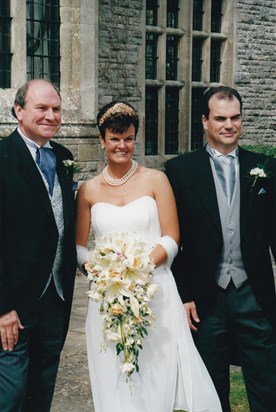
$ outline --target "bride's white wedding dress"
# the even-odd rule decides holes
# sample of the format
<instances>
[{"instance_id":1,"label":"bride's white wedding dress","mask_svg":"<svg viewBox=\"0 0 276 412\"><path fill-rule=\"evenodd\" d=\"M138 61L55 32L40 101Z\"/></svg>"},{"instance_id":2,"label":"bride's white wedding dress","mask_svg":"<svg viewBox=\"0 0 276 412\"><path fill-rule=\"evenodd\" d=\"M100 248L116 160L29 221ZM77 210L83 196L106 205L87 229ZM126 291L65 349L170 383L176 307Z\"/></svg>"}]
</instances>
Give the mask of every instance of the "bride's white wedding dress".
<instances>
[{"instance_id":1,"label":"bride's white wedding dress","mask_svg":"<svg viewBox=\"0 0 276 412\"><path fill-rule=\"evenodd\" d=\"M193 412L217 412L221 411L220 403L211 380L203 363L194 345L182 303L180 299L172 273L167 265L163 265L154 271L154 282L159 284L160 288L152 302L151 306L156 317L156 329L149 328L149 335L144 339L143 349L139 355L140 372L132 374L133 384L132 390L126 380L126 376L121 374L119 367L121 363L119 358L116 354L115 345L111 343L105 352L102 348L103 339L102 328L102 323L97 304L89 300L88 311L86 325L88 357L94 404L96 412L171 412L175 409ZM92 207L92 224L96 241L104 235L114 232L121 232L134 233L153 247L161 237L157 206L154 199L149 196L143 196L122 207L103 202L97 203Z\"/></svg>"}]
</instances>

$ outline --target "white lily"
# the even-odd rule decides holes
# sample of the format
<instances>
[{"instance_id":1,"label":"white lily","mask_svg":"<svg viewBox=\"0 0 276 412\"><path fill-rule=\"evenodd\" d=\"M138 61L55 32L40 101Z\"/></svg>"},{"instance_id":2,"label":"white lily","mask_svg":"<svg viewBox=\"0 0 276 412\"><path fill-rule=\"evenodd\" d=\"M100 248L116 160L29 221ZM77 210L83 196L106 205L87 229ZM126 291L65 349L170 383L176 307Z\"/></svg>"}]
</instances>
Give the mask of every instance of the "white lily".
<instances>
[{"instance_id":1,"label":"white lily","mask_svg":"<svg viewBox=\"0 0 276 412\"><path fill-rule=\"evenodd\" d=\"M90 283L89 298L100 303L99 308L103 323L104 341L116 344L117 354L123 354L122 372L126 374L128 379L133 372L138 369L138 355L137 346L142 347L144 333L147 328L152 325L155 319L149 304L159 288L156 284L151 285L150 281L154 267L154 265L149 256L150 251L148 246L128 234L116 233L103 238L90 253L86 267Z\"/></svg>"},{"instance_id":2,"label":"white lily","mask_svg":"<svg viewBox=\"0 0 276 412\"><path fill-rule=\"evenodd\" d=\"M121 366L120 367L120 368L122 372L122 373L127 374L129 374L133 372L134 370L134 365L131 363L125 363Z\"/></svg>"}]
</instances>

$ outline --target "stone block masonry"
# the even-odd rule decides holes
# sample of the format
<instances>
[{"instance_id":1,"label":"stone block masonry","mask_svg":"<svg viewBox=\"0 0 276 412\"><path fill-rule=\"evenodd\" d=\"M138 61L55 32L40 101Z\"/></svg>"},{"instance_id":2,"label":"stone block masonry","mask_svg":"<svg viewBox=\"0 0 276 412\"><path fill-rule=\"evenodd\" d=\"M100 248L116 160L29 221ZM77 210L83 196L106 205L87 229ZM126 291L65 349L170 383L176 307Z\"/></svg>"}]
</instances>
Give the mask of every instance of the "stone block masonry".
<instances>
[{"instance_id":1,"label":"stone block masonry","mask_svg":"<svg viewBox=\"0 0 276 412\"><path fill-rule=\"evenodd\" d=\"M142 43L142 33L140 28L141 20L141 12L143 8L143 1L102 0L99 4L99 60L98 64L99 82L99 105L100 107L107 103L112 99L124 99L131 103L134 103L141 100L141 93L137 76L137 72L139 53L139 48Z\"/></svg>"},{"instance_id":2,"label":"stone block masonry","mask_svg":"<svg viewBox=\"0 0 276 412\"><path fill-rule=\"evenodd\" d=\"M259 144L267 144L276 145L276 137L275 133L276 115L275 107L276 97L275 89L276 67L275 38L275 26L276 22L275 1L245 0L241 1L237 1L237 22L236 63L235 83L244 100L245 136L244 142Z\"/></svg>"}]
</instances>

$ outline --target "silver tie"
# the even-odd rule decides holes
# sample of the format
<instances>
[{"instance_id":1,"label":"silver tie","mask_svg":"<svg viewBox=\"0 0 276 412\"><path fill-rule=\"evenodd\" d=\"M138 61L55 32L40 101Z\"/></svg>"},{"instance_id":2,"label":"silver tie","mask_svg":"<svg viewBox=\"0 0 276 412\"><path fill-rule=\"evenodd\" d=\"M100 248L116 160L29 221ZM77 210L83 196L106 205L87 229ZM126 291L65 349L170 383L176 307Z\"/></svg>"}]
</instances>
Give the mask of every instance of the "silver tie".
<instances>
[{"instance_id":1,"label":"silver tie","mask_svg":"<svg viewBox=\"0 0 276 412\"><path fill-rule=\"evenodd\" d=\"M228 206L230 206L234 190L235 184L235 157L231 155L222 155L218 156L212 156L212 157L217 174L224 193L227 200Z\"/></svg>"}]
</instances>

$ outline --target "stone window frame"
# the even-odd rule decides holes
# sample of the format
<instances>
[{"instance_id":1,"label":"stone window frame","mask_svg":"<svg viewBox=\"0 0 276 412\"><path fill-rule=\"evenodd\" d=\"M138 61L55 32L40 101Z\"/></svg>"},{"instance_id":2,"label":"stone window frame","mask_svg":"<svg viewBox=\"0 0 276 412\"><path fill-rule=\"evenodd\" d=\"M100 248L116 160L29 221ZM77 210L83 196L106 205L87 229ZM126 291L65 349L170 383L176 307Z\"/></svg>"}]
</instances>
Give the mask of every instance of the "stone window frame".
<instances>
[{"instance_id":1,"label":"stone window frame","mask_svg":"<svg viewBox=\"0 0 276 412\"><path fill-rule=\"evenodd\" d=\"M10 31L12 18L10 16L10 5L7 1L1 4L1 31L0 33L1 41L0 60L1 58L0 79L0 87L9 87L10 83L11 69L11 61L12 57L10 45L11 35Z\"/></svg>"},{"instance_id":2,"label":"stone window frame","mask_svg":"<svg viewBox=\"0 0 276 412\"><path fill-rule=\"evenodd\" d=\"M39 2L36 0L28 0L26 3L27 16L26 20L27 30L27 79L32 79L37 76L42 78L46 77L59 87L60 81L60 0L51 0L51 3L45 1Z\"/></svg>"},{"instance_id":3,"label":"stone window frame","mask_svg":"<svg viewBox=\"0 0 276 412\"><path fill-rule=\"evenodd\" d=\"M83 124L85 130L91 122L95 122L98 109L97 95L98 81L98 2L91 2L91 0L60 0L60 17L61 21L60 34L60 70L61 74L60 83L60 88L63 104L63 126L61 134L67 136L74 134L73 127L78 127L80 136L82 135L81 128ZM1 89L1 98L11 106L16 90L27 81L27 73L26 62L27 58L26 41L26 1L10 0L11 30L11 51L12 55L11 70L11 87ZM6 108L2 113L2 117L12 125L16 121L9 113L10 109Z\"/></svg>"},{"instance_id":4,"label":"stone window frame","mask_svg":"<svg viewBox=\"0 0 276 412\"><path fill-rule=\"evenodd\" d=\"M209 87L216 86L219 84L233 86L234 82L234 71L236 20L236 0L222 0L222 12L221 33L211 33L211 2L208 0L203 1L204 6L203 21L203 30L199 32L193 30L192 24L193 16L193 0L179 0L179 28L178 28L181 38L179 44L179 51L178 55L179 59L184 64L179 64L178 73L178 79L174 86L179 87L179 140L178 153L184 152L191 149L192 111L192 94L193 90L205 90ZM173 156L165 154L165 132L164 119L165 95L166 81L162 78L155 80L151 80L145 79L145 87L157 87L159 100L158 107L158 155L145 155L145 147L142 143L141 149L145 164L149 166L153 164L161 164ZM210 47L211 39L217 39L222 41L221 56L221 64L220 79L219 83L214 83L210 82ZM199 36L203 37L203 51L202 76L201 81L192 81L192 39ZM159 35L159 45L165 51L166 44L165 40L166 32L164 25L156 28ZM164 21L166 14L166 0L159 0L159 21ZM165 66L165 60L166 53L161 53L158 60L159 70ZM145 33L150 29L145 24Z\"/></svg>"}]
</instances>

